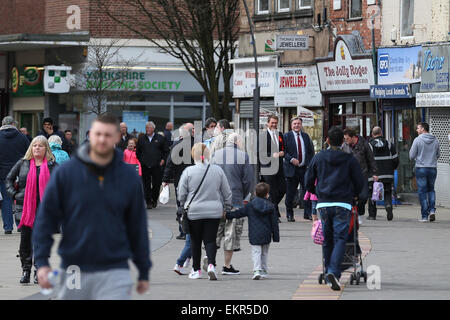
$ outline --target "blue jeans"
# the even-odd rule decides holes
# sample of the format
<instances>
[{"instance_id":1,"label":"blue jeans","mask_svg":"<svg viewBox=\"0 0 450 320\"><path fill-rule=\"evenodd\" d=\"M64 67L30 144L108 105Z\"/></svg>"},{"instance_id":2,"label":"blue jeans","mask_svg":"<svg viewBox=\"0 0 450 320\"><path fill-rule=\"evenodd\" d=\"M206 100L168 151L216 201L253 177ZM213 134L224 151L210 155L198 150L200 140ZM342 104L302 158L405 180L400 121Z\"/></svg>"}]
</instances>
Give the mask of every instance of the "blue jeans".
<instances>
[{"instance_id":1,"label":"blue jeans","mask_svg":"<svg viewBox=\"0 0 450 320\"><path fill-rule=\"evenodd\" d=\"M351 211L348 210L341 207L328 207L319 209L323 226L324 241L322 246L323 252L325 271L326 274L334 274L337 280L341 278L341 265L345 251L351 215Z\"/></svg>"},{"instance_id":2,"label":"blue jeans","mask_svg":"<svg viewBox=\"0 0 450 320\"><path fill-rule=\"evenodd\" d=\"M416 167L415 171L416 173L416 183L417 181L419 199L421 206L421 214L423 219L428 218L429 212L435 212L435 201L436 199L434 187L437 175L437 168L422 168Z\"/></svg>"},{"instance_id":3,"label":"blue jeans","mask_svg":"<svg viewBox=\"0 0 450 320\"><path fill-rule=\"evenodd\" d=\"M190 234L186 234L185 246L183 248L179 258L178 258L176 263L181 266L184 264L187 258L191 258L192 254L191 253L191 243Z\"/></svg>"},{"instance_id":4,"label":"blue jeans","mask_svg":"<svg viewBox=\"0 0 450 320\"><path fill-rule=\"evenodd\" d=\"M3 227L5 231L12 231L13 229L13 216L12 207L13 201L11 197L9 195L6 190L5 182L3 181L4 182L0 182L0 191L2 195L3 199L1 202L1 209L2 213Z\"/></svg>"}]
</instances>

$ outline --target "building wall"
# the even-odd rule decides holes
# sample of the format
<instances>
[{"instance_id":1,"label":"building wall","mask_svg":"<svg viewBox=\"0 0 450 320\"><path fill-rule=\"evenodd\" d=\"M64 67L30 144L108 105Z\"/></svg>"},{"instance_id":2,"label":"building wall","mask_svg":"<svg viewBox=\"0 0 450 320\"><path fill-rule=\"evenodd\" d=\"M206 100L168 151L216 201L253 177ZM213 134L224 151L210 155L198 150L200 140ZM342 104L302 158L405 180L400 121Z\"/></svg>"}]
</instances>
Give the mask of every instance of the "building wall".
<instances>
[{"instance_id":1,"label":"building wall","mask_svg":"<svg viewBox=\"0 0 450 320\"><path fill-rule=\"evenodd\" d=\"M45 33L57 33L72 32L89 31L89 19L90 15L89 0L46 0L45 13ZM79 28L71 26L74 21L72 17L76 17L79 12Z\"/></svg>"},{"instance_id":2,"label":"building wall","mask_svg":"<svg viewBox=\"0 0 450 320\"><path fill-rule=\"evenodd\" d=\"M372 48L372 32L370 28L372 26L371 17L375 15L376 16L375 23L375 43L376 47L379 47L381 43L381 15L385 13L382 9L387 3L392 1L383 1L383 7L380 0L375 0L373 5L368 5L368 0L362 0L362 18L350 19L349 8L350 0L340 0L341 4L341 9L337 10L334 9L334 0L330 0L328 3L329 18L332 23L332 32L334 36L330 38L330 47L338 35L350 34L354 31L358 31L363 38L364 44L366 50Z\"/></svg>"},{"instance_id":3,"label":"building wall","mask_svg":"<svg viewBox=\"0 0 450 320\"><path fill-rule=\"evenodd\" d=\"M45 27L44 19L45 15L45 1L27 0L2 0L0 6L0 34L34 33L44 33Z\"/></svg>"}]
</instances>

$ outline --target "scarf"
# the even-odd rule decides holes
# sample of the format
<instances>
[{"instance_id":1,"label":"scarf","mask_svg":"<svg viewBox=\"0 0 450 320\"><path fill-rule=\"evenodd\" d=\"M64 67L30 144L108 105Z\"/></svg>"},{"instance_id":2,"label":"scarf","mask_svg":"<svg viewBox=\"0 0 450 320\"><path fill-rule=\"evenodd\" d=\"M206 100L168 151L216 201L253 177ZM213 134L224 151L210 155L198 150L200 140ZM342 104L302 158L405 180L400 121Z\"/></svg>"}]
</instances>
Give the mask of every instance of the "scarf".
<instances>
[{"instance_id":1,"label":"scarf","mask_svg":"<svg viewBox=\"0 0 450 320\"><path fill-rule=\"evenodd\" d=\"M33 228L34 223L36 214L37 200L37 190L36 184L37 176L37 170L34 159L30 159L30 165L29 172L27 176L22 217L18 228L24 225L28 227ZM44 194L45 189L50 178L50 173L48 167L47 160L45 157L41 166L39 177L39 196L41 201L42 201Z\"/></svg>"}]
</instances>

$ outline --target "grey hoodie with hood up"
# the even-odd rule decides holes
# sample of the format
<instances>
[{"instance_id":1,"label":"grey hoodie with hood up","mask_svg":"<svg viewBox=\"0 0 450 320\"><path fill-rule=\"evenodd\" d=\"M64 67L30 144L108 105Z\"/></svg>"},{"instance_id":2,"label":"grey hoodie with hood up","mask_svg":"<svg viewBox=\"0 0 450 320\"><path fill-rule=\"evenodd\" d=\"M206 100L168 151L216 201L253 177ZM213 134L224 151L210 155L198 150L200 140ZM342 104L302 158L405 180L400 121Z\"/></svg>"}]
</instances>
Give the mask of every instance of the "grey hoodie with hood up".
<instances>
[{"instance_id":1,"label":"grey hoodie with hood up","mask_svg":"<svg viewBox=\"0 0 450 320\"><path fill-rule=\"evenodd\" d=\"M435 136L428 133L425 133L418 136L414 141L409 154L411 160L415 160L415 167L437 168L437 160L440 156L440 152L439 143Z\"/></svg>"}]
</instances>

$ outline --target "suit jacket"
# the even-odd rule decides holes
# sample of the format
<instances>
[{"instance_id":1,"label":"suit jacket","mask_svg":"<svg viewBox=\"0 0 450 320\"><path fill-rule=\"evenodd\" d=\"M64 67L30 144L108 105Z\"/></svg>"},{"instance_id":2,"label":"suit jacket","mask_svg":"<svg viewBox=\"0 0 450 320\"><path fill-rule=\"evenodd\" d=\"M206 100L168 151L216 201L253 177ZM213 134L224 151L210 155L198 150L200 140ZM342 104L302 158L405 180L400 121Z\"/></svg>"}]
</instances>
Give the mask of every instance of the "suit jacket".
<instances>
[{"instance_id":1,"label":"suit jacket","mask_svg":"<svg viewBox=\"0 0 450 320\"><path fill-rule=\"evenodd\" d=\"M147 135L142 136L138 141L136 149L136 155L141 165L147 167L147 168L160 167L161 160L166 160L169 151L166 140L163 136L155 132L151 142L149 140Z\"/></svg>"},{"instance_id":2,"label":"suit jacket","mask_svg":"<svg viewBox=\"0 0 450 320\"><path fill-rule=\"evenodd\" d=\"M290 131L284 134L284 151L285 153L283 166L284 168L284 173L286 177L292 177L295 175L295 171L297 167L293 165L290 161L293 159L297 159L299 158L297 146L293 132L294 131ZM304 166L306 170L314 155L314 148L311 139L307 133L301 132L301 135L304 142L305 154L305 162Z\"/></svg>"},{"instance_id":3,"label":"suit jacket","mask_svg":"<svg viewBox=\"0 0 450 320\"><path fill-rule=\"evenodd\" d=\"M265 159L260 159L261 165L261 175L266 175L263 168L267 168L270 167L270 162L268 162L273 156L273 154L279 152L284 151L284 140L282 132L278 132L278 146L274 143L271 136L267 130L261 136L260 141L263 142L265 137L267 139L266 144L266 155ZM283 173L283 156L278 159L278 167L277 174ZM272 175L274 174L269 174Z\"/></svg>"}]
</instances>

